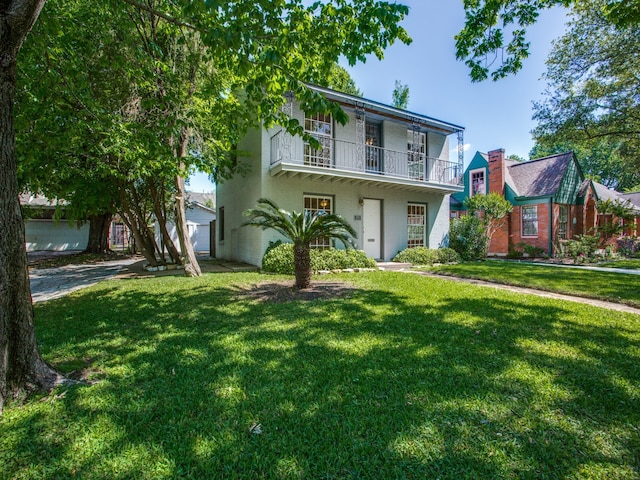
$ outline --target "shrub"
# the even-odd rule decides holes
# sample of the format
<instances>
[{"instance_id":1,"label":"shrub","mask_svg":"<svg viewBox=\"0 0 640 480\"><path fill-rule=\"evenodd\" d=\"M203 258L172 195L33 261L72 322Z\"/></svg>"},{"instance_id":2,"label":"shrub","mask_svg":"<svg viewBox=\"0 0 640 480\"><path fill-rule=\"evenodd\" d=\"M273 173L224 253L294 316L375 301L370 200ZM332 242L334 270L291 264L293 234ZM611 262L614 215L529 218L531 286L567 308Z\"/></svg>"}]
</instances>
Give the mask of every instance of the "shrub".
<instances>
[{"instance_id":1,"label":"shrub","mask_svg":"<svg viewBox=\"0 0 640 480\"><path fill-rule=\"evenodd\" d=\"M531 258L537 258L541 257L545 255L545 250L541 247L530 244L521 241L518 245L522 248L523 253L527 254Z\"/></svg>"},{"instance_id":2,"label":"shrub","mask_svg":"<svg viewBox=\"0 0 640 480\"><path fill-rule=\"evenodd\" d=\"M450 231L449 247L458 253L463 261L484 259L486 256L488 244L484 226L481 220L473 215L466 215L455 219L451 222Z\"/></svg>"},{"instance_id":3,"label":"shrub","mask_svg":"<svg viewBox=\"0 0 640 480\"><path fill-rule=\"evenodd\" d=\"M634 257L640 255L640 238L633 236L623 236L616 240L617 252L621 255L628 257Z\"/></svg>"},{"instance_id":4,"label":"shrub","mask_svg":"<svg viewBox=\"0 0 640 480\"><path fill-rule=\"evenodd\" d=\"M566 257L571 257L575 263L581 263L592 260L599 243L599 236L579 235L573 239L562 241L560 245L562 255Z\"/></svg>"},{"instance_id":5,"label":"shrub","mask_svg":"<svg viewBox=\"0 0 640 480\"><path fill-rule=\"evenodd\" d=\"M394 262L410 263L414 265L431 265L435 263L456 263L461 261L460 257L457 252L450 248L431 249L426 247L415 247L411 248L408 248L398 253L393 259Z\"/></svg>"},{"instance_id":6,"label":"shrub","mask_svg":"<svg viewBox=\"0 0 640 480\"><path fill-rule=\"evenodd\" d=\"M351 249L347 250L342 250L332 248L323 250L311 249L311 268L313 272L317 272L321 270L331 270L353 268L375 268L377 264L372 258L367 257L364 251ZM269 273L288 274L294 274L293 248L293 244L289 243L271 243L265 252L262 263L262 270Z\"/></svg>"}]
</instances>

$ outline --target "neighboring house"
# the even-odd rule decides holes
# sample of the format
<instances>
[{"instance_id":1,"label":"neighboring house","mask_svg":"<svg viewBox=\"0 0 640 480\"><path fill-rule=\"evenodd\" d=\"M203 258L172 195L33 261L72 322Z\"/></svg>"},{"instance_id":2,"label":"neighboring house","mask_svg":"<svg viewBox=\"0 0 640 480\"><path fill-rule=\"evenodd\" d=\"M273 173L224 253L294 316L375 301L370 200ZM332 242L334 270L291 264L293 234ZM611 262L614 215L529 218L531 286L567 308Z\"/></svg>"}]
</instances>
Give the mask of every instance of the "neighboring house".
<instances>
[{"instance_id":1,"label":"neighboring house","mask_svg":"<svg viewBox=\"0 0 640 480\"><path fill-rule=\"evenodd\" d=\"M212 222L216 220L215 199L215 194L211 193L205 193L187 192L186 208L185 215L190 238L195 252L206 252L210 251L210 243L212 227ZM167 226L170 235L178 251L180 251L180 246L177 235L175 224L171 222L167 222ZM155 235L157 244L162 247L162 240L158 224L155 221Z\"/></svg>"},{"instance_id":2,"label":"neighboring house","mask_svg":"<svg viewBox=\"0 0 640 480\"><path fill-rule=\"evenodd\" d=\"M312 87L329 99L339 103L350 119L346 125L338 125L329 114L306 114L291 97L284 108L288 114L299 121L307 133L315 137L323 148L316 149L299 137L293 137L280 127L251 130L239 145L239 150L251 152L249 172L245 176L237 175L217 186L217 257L260 265L269 242L282 238L273 231L241 226L246 220L241 213L247 209L255 206L259 198L269 198L286 210L326 211L342 215L358 232L356 245L374 259L389 260L406 247L425 246L433 248L447 245L449 228L449 194L463 190L459 184L462 167L462 157L449 158L451 135L457 143L457 151L461 152L463 127L361 98L318 87ZM327 247L331 242L322 239L315 247Z\"/></svg>"},{"instance_id":3,"label":"neighboring house","mask_svg":"<svg viewBox=\"0 0 640 480\"><path fill-rule=\"evenodd\" d=\"M465 213L464 200L471 195L496 192L504 196L514 207L505 224L493 237L489 249L489 255L506 255L509 250L520 243L534 245L543 249L547 254L552 255L562 239L569 239L578 235L596 233L599 222L606 221L605 215L598 215L597 200L627 201L622 194L608 189L603 185L585 178L573 151L521 163L504 158L504 150L500 149L485 154L477 152L464 174L464 192L452 195L451 204L452 218Z\"/></svg>"},{"instance_id":4,"label":"neighboring house","mask_svg":"<svg viewBox=\"0 0 640 480\"><path fill-rule=\"evenodd\" d=\"M74 221L70 223L65 219L64 212L65 201L61 200L57 203L41 195L33 195L29 193L20 194L20 202L25 212L25 238L27 251L46 250L62 251L67 250L84 250L87 246L89 231L89 224L85 223L80 226ZM55 216L57 208L59 215Z\"/></svg>"}]
</instances>

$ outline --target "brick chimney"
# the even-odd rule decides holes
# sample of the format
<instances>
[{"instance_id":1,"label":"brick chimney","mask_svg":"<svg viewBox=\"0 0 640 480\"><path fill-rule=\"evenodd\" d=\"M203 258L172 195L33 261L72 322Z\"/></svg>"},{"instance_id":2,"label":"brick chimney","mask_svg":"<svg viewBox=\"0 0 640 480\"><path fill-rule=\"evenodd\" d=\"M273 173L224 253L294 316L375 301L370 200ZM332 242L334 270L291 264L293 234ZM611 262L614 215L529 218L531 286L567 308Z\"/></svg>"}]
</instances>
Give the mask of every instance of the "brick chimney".
<instances>
[{"instance_id":1,"label":"brick chimney","mask_svg":"<svg viewBox=\"0 0 640 480\"><path fill-rule=\"evenodd\" d=\"M504 195L505 175L505 164L504 159L505 149L498 149L488 152L488 158L489 192L495 192Z\"/></svg>"}]
</instances>

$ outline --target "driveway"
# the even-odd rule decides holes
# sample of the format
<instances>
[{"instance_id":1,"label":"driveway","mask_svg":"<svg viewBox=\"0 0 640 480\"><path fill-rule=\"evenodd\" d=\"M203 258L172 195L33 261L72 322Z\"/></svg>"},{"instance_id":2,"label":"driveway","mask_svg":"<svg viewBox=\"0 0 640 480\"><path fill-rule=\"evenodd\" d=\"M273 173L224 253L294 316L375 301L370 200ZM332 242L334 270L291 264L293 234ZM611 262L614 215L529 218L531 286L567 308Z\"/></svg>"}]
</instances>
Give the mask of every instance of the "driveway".
<instances>
[{"instance_id":1,"label":"driveway","mask_svg":"<svg viewBox=\"0 0 640 480\"><path fill-rule=\"evenodd\" d=\"M59 267L42 269L30 269L30 276L32 299L34 303L58 298L77 290L91 286L103 280L113 278L130 265L137 262L140 258L129 258L118 260L101 262L93 264L68 265Z\"/></svg>"}]
</instances>

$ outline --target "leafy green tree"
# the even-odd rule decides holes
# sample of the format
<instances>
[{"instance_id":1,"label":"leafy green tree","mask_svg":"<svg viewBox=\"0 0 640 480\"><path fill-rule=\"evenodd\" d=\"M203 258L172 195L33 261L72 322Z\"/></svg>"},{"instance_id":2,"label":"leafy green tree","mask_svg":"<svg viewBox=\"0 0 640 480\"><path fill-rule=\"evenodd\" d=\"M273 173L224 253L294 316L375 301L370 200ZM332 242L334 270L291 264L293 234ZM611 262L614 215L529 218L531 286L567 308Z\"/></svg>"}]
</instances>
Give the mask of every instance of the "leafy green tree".
<instances>
[{"instance_id":1,"label":"leafy green tree","mask_svg":"<svg viewBox=\"0 0 640 480\"><path fill-rule=\"evenodd\" d=\"M408 108L409 96L409 85L403 84L398 80L396 80L394 89L392 93L392 105L397 108L404 109Z\"/></svg>"},{"instance_id":2,"label":"leafy green tree","mask_svg":"<svg viewBox=\"0 0 640 480\"><path fill-rule=\"evenodd\" d=\"M343 56L352 65L372 54L382 59L384 49L398 39L409 44L410 38L399 23L409 11L406 6L391 2L372 0L331 0L307 5L305 1L242 0L231 2L198 2L155 0L140 2L136 0L122 0L105 3L111 8L120 9L123 2L166 23L197 35L207 49L206 57L216 59L223 72L234 72L232 86L211 92L211 98L222 98L237 106L243 125L280 122L292 133L304 134L302 125L288 118L282 110L285 92L293 92L307 111L330 111L339 122L347 122L347 117L337 104L330 102L307 87L305 82L317 82L326 76L326 72ZM0 30L0 151L0 304L0 410L6 398L22 390L48 388L61 378L44 362L38 351L35 336L24 239L24 225L18 200L17 159L15 144L14 112L18 54L27 35L37 20L46 0L7 0L2 3ZM139 161L142 157L135 144L130 150L124 140L150 131L142 129L138 132L127 122L118 124L123 132L105 153L116 161ZM183 174L188 168L189 142L192 131L179 115L174 126L172 152ZM202 146L217 151L227 138L203 138ZM158 84L151 68L148 79L150 88L158 89ZM132 95L129 114L136 115L139 104ZM229 174L230 169L216 165L217 174ZM226 127L215 118L210 122L222 131ZM63 122L51 135L59 134L66 128ZM237 137L241 129L234 123L230 128ZM147 158L154 158L156 151L149 150ZM183 65L188 72L190 62ZM163 96L169 103L172 96Z\"/></svg>"},{"instance_id":3,"label":"leafy green tree","mask_svg":"<svg viewBox=\"0 0 640 480\"><path fill-rule=\"evenodd\" d=\"M636 208L627 202L616 200L606 199L597 202L597 207L598 215L604 215L608 217L603 222L598 224L597 233L600 237L600 241L601 245L605 245L612 238L619 235L624 231L625 223L633 220L638 213Z\"/></svg>"},{"instance_id":4,"label":"leafy green tree","mask_svg":"<svg viewBox=\"0 0 640 480\"><path fill-rule=\"evenodd\" d=\"M485 259L487 255L487 251L488 243L485 234L485 228L482 220L474 215L464 215L460 217L453 219L450 226L449 239L449 247L459 254L462 260L468 261Z\"/></svg>"},{"instance_id":5,"label":"leafy green tree","mask_svg":"<svg viewBox=\"0 0 640 480\"><path fill-rule=\"evenodd\" d=\"M273 201L264 198L259 200L256 207L246 210L243 214L250 219L242 226L255 226L263 229L273 229L291 241L294 245L294 259L295 287L299 289L309 288L311 279L310 245L313 241L323 238L334 238L339 240L348 248L353 247L356 233L352 226L340 215L307 211L299 212L289 212L278 207Z\"/></svg>"},{"instance_id":6,"label":"leafy green tree","mask_svg":"<svg viewBox=\"0 0 640 480\"><path fill-rule=\"evenodd\" d=\"M328 77L326 81L321 83L320 85L345 93L356 96L362 97L363 95L362 91L357 87L355 82L346 69L335 63L331 68Z\"/></svg>"},{"instance_id":7,"label":"leafy green tree","mask_svg":"<svg viewBox=\"0 0 640 480\"><path fill-rule=\"evenodd\" d=\"M512 211L513 207L503 196L495 192L492 192L486 195L474 195L466 199L464 203L470 215L477 216L480 220L484 230L484 234L487 240L487 246L489 245L494 234L499 229L505 224L508 218L508 214Z\"/></svg>"},{"instance_id":8,"label":"leafy green tree","mask_svg":"<svg viewBox=\"0 0 640 480\"><path fill-rule=\"evenodd\" d=\"M533 133L536 142L542 148L553 150L557 146L575 151L585 172L608 186L620 189L628 188L640 182L640 159L636 153L640 148L640 90L638 83L640 72L640 24L619 27L612 24L603 12L607 5L607 0L585 0L573 7L571 20L566 34L556 41L547 61L546 77L548 84L545 101L534 104L534 119L539 122Z\"/></svg>"},{"instance_id":9,"label":"leafy green tree","mask_svg":"<svg viewBox=\"0 0 640 480\"><path fill-rule=\"evenodd\" d=\"M466 16L464 28L456 35L456 59L463 60L470 69L470 75L473 81L481 81L491 77L494 81L516 73L522 68L523 62L529 55L530 44L527 40L527 28L537 21L540 11L554 6L580 6L583 0L463 0ZM608 23L618 26L631 26L640 24L640 0L606 0L599 9Z\"/></svg>"}]
</instances>

